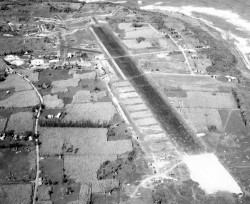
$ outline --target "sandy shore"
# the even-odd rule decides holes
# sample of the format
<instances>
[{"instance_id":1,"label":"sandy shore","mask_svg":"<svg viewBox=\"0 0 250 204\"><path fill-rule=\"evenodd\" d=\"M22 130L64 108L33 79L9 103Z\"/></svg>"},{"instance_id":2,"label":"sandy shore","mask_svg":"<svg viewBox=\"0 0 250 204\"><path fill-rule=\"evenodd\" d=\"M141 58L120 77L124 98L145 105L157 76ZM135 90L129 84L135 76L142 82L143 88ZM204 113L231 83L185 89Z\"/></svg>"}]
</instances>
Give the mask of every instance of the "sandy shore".
<instances>
[{"instance_id":1,"label":"sandy shore","mask_svg":"<svg viewBox=\"0 0 250 204\"><path fill-rule=\"evenodd\" d=\"M186 6L178 7L166 6L162 5L161 6L162 2L158 2L153 5L142 6L141 9L148 10L153 10L162 12L166 11L171 12L177 12L182 13L193 18L198 19L204 22L204 23L220 32L222 36L225 40L234 40L236 46L238 51L240 52L247 67L250 69L250 39L249 41L250 35L250 21L244 19L239 15L229 10L224 10L207 7ZM203 18L200 18L195 16L195 12L197 13L201 13L221 18L238 30L242 31L240 32L245 32L249 38L244 38L240 36L236 33L232 31L228 30L221 30L223 29L217 27L211 22Z\"/></svg>"}]
</instances>

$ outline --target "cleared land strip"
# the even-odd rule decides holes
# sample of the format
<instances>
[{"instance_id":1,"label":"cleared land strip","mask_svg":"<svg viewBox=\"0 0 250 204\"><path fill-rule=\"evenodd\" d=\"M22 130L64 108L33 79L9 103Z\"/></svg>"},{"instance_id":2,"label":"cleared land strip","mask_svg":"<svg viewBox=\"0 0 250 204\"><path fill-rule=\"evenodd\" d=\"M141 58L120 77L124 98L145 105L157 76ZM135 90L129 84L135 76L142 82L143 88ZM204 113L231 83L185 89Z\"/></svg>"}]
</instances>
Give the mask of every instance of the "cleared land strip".
<instances>
[{"instance_id":1,"label":"cleared land strip","mask_svg":"<svg viewBox=\"0 0 250 204\"><path fill-rule=\"evenodd\" d=\"M204 152L204 147L194 139L194 137L184 126L174 111L164 100L156 90L152 86L144 75L139 70L134 63L130 57L116 58L114 57L120 56L126 56L126 53L119 43L115 38L108 30L103 27L99 26L93 26L92 29L97 37L101 42L105 48L109 53L109 55L113 57L115 62L123 73L130 81L138 93L140 93L142 97L146 101L147 105L152 111L164 130L169 133L176 143L180 147L186 152Z\"/></svg>"}]
</instances>

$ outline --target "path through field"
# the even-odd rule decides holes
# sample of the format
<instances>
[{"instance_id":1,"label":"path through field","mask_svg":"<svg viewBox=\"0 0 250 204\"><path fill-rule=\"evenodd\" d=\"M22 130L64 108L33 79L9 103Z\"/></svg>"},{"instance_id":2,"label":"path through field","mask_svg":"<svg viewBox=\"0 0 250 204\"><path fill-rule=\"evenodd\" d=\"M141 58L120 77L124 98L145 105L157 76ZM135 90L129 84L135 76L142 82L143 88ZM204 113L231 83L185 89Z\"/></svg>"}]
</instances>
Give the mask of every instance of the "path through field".
<instances>
[{"instance_id":1,"label":"path through field","mask_svg":"<svg viewBox=\"0 0 250 204\"><path fill-rule=\"evenodd\" d=\"M38 133L38 122L41 112L43 101L43 99L41 95L37 89L31 81L23 75L19 73L17 73L17 75L23 78L32 86L38 97L40 101L40 106L38 110L37 115L35 119L35 130L34 132L37 137ZM36 174L35 185L33 197L33 204L37 203L36 202L36 197L37 189L39 185L39 172L40 174L39 165L39 144L38 137L35 141L36 145Z\"/></svg>"}]
</instances>

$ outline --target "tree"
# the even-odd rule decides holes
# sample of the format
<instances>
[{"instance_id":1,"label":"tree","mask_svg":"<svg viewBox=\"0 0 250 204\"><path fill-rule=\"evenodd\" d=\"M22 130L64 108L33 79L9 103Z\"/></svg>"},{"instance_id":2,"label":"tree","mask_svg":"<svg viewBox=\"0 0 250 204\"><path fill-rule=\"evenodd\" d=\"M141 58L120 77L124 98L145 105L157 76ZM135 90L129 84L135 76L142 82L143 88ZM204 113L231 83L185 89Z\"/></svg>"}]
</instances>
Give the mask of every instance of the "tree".
<instances>
[{"instance_id":1,"label":"tree","mask_svg":"<svg viewBox=\"0 0 250 204\"><path fill-rule=\"evenodd\" d=\"M136 41L139 43L146 40L145 39L144 37L139 37L135 39L137 40Z\"/></svg>"}]
</instances>

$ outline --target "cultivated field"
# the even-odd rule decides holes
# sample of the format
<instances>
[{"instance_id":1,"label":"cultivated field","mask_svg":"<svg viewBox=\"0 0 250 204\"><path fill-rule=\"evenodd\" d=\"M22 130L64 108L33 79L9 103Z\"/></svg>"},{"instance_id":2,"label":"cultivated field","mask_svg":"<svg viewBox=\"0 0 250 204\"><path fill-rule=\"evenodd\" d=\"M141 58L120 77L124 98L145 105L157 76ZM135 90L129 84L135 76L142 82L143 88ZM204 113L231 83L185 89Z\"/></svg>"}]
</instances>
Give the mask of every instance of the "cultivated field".
<instances>
[{"instance_id":1,"label":"cultivated field","mask_svg":"<svg viewBox=\"0 0 250 204\"><path fill-rule=\"evenodd\" d=\"M125 39L127 40L123 40L123 43L130 49L144 49L152 47L152 46L150 42L151 41L146 40L148 41L143 41L139 43L135 40L137 39Z\"/></svg>"},{"instance_id":2,"label":"cultivated field","mask_svg":"<svg viewBox=\"0 0 250 204\"><path fill-rule=\"evenodd\" d=\"M4 119L0 119L0 133L4 131L6 124L7 120L5 117Z\"/></svg>"},{"instance_id":3,"label":"cultivated field","mask_svg":"<svg viewBox=\"0 0 250 204\"><path fill-rule=\"evenodd\" d=\"M113 118L116 113L116 109L115 108L111 102L99 102L95 103L91 103L75 104L68 105L66 109L66 113L67 113L63 120L68 121L75 121L90 120L90 121L103 123L104 122L109 122Z\"/></svg>"},{"instance_id":4,"label":"cultivated field","mask_svg":"<svg viewBox=\"0 0 250 204\"><path fill-rule=\"evenodd\" d=\"M181 75L167 75L163 76L159 74L149 74L149 77L158 84L161 89L163 95L166 99L180 114L184 118L186 122L193 130L196 133L202 132L207 133L210 131L212 126L215 129L212 131L223 132L224 130L223 120L224 122L228 118L223 118L219 112L219 111L223 110L227 111L236 108L236 104L233 96L230 90L234 85L216 80L208 77Z\"/></svg>"},{"instance_id":5,"label":"cultivated field","mask_svg":"<svg viewBox=\"0 0 250 204\"><path fill-rule=\"evenodd\" d=\"M164 36L159 34L158 33L148 26L146 25L139 28L137 28L133 27L131 23L121 23L120 25L119 23L119 28L125 30L125 38L136 38L140 37L149 38L161 38Z\"/></svg>"},{"instance_id":6,"label":"cultivated field","mask_svg":"<svg viewBox=\"0 0 250 204\"><path fill-rule=\"evenodd\" d=\"M33 113L31 112L17 112L19 113L12 114L8 122L7 126L7 130L14 130L16 134L17 133L25 133L27 131L33 131L34 125L33 117Z\"/></svg>"},{"instance_id":7,"label":"cultivated field","mask_svg":"<svg viewBox=\"0 0 250 204\"><path fill-rule=\"evenodd\" d=\"M67 87L74 87L78 86L78 84L80 80L81 79L73 78L69 78L71 79L57 81L53 81L52 84L53 87L51 91L52 93L61 92L67 92Z\"/></svg>"},{"instance_id":8,"label":"cultivated field","mask_svg":"<svg viewBox=\"0 0 250 204\"><path fill-rule=\"evenodd\" d=\"M14 107L19 108L30 107L38 105L40 101L36 94L37 93L33 90L27 90L29 91L24 91L16 92L12 95L6 99L1 101L0 102L0 107L9 108Z\"/></svg>"},{"instance_id":9,"label":"cultivated field","mask_svg":"<svg viewBox=\"0 0 250 204\"><path fill-rule=\"evenodd\" d=\"M77 79L92 79L92 80L96 79L97 75L95 71L91 72L90 72L82 74L76 74L78 73L74 74L73 73L73 77Z\"/></svg>"},{"instance_id":10,"label":"cultivated field","mask_svg":"<svg viewBox=\"0 0 250 204\"><path fill-rule=\"evenodd\" d=\"M215 92L187 91L187 96L185 97L180 98L176 97L169 97L169 101L177 108L202 108L221 109L232 109L236 107L233 97L231 93Z\"/></svg>"},{"instance_id":11,"label":"cultivated field","mask_svg":"<svg viewBox=\"0 0 250 204\"><path fill-rule=\"evenodd\" d=\"M39 74L38 72L34 72L34 70L28 70L24 69L26 70L20 70L19 72L23 75L27 77L30 81L34 82L38 82Z\"/></svg>"},{"instance_id":12,"label":"cultivated field","mask_svg":"<svg viewBox=\"0 0 250 204\"><path fill-rule=\"evenodd\" d=\"M43 95L44 103L45 107L48 108L53 108L51 109L58 108L62 108L64 107L64 103L62 99L58 99L58 96L56 95L45 95L44 97Z\"/></svg>"},{"instance_id":13,"label":"cultivated field","mask_svg":"<svg viewBox=\"0 0 250 204\"><path fill-rule=\"evenodd\" d=\"M101 192L108 192L114 188L118 188L119 184L118 180L112 179L98 180L96 173L102 164L107 161L113 161L117 159L117 155L132 151L132 144L130 140L107 141L107 129L101 128L41 128L40 131L41 134L40 139L41 143L40 154L43 155L50 155L50 156L62 154L64 155L64 162L63 167L65 170L65 174L76 181L83 184L86 183L92 183L92 192L96 193ZM60 172L62 171L61 160L56 159L47 159L42 162L43 176L52 181L61 181ZM54 170L51 170L52 165Z\"/></svg>"},{"instance_id":14,"label":"cultivated field","mask_svg":"<svg viewBox=\"0 0 250 204\"><path fill-rule=\"evenodd\" d=\"M36 163L35 156L35 148L33 147L22 147L17 149L17 151L13 151L13 149L8 148L0 149L0 156L1 154L0 161L1 165L0 178L0 182L1 184L5 183L9 184L10 183L16 183L20 182L25 183L29 182L35 178Z\"/></svg>"},{"instance_id":15,"label":"cultivated field","mask_svg":"<svg viewBox=\"0 0 250 204\"><path fill-rule=\"evenodd\" d=\"M6 204L16 204L20 203L25 204L30 204L32 200L31 201L32 193L32 185L30 184L13 184L11 185L1 185L0 188L0 199L1 203Z\"/></svg>"},{"instance_id":16,"label":"cultivated field","mask_svg":"<svg viewBox=\"0 0 250 204\"><path fill-rule=\"evenodd\" d=\"M82 156L72 156L66 155L64 161L65 174L70 175L70 178L74 179L78 182L85 183L91 182L92 184L92 192L95 193L101 193L108 192L113 189L118 187L119 186L119 182L117 180L113 179L97 180L97 176L96 173L97 171L104 162L108 160L111 161L115 160L117 157L114 155L102 156L104 155L92 156L94 155Z\"/></svg>"},{"instance_id":17,"label":"cultivated field","mask_svg":"<svg viewBox=\"0 0 250 204\"><path fill-rule=\"evenodd\" d=\"M58 155L63 153L67 154L88 155L111 155L122 154L128 151L132 151L132 146L131 141L127 140L113 141L107 141L107 129L97 128L98 129L84 128L41 128L41 143L42 141L41 150L41 155L51 155L58 154Z\"/></svg>"},{"instance_id":18,"label":"cultivated field","mask_svg":"<svg viewBox=\"0 0 250 204\"><path fill-rule=\"evenodd\" d=\"M212 126L216 127L216 131L220 131L220 132L224 131L224 127L223 129L221 118L219 114L217 109L195 108L177 108L178 112L180 113L195 132L208 132L208 128Z\"/></svg>"},{"instance_id":19,"label":"cultivated field","mask_svg":"<svg viewBox=\"0 0 250 204\"><path fill-rule=\"evenodd\" d=\"M53 157L50 157L40 160L40 166L41 174L40 174L42 178L44 178L46 182L52 181L53 182L62 182L63 176L63 159Z\"/></svg>"},{"instance_id":20,"label":"cultivated field","mask_svg":"<svg viewBox=\"0 0 250 204\"><path fill-rule=\"evenodd\" d=\"M103 98L107 96L106 91L103 91L91 93L89 90L82 90L78 91L73 97L73 99L72 103L82 103L97 102L98 100Z\"/></svg>"},{"instance_id":21,"label":"cultivated field","mask_svg":"<svg viewBox=\"0 0 250 204\"><path fill-rule=\"evenodd\" d=\"M16 92L23 91L31 90L32 88L30 84L22 78L19 76L15 74L11 75L9 75L6 79L6 80L0 83L1 84L0 89L7 89L12 88L14 87Z\"/></svg>"},{"instance_id":22,"label":"cultivated field","mask_svg":"<svg viewBox=\"0 0 250 204\"><path fill-rule=\"evenodd\" d=\"M135 58L137 61L138 67L145 71L155 71L159 72L159 74L163 72L164 73L177 73L184 74L189 72L185 63L185 60L182 54L178 53L169 55L168 51L163 53L148 55L136 56Z\"/></svg>"},{"instance_id":23,"label":"cultivated field","mask_svg":"<svg viewBox=\"0 0 250 204\"><path fill-rule=\"evenodd\" d=\"M205 91L212 92L219 91L224 90L222 91L230 92L233 87L235 87L235 84L231 83L227 83L219 81L210 77L203 76L179 75L166 75L150 73L152 74L148 75L154 81L163 89L166 87L167 89L171 86L172 87L181 88L182 90L189 91L202 91L207 92Z\"/></svg>"}]
</instances>

